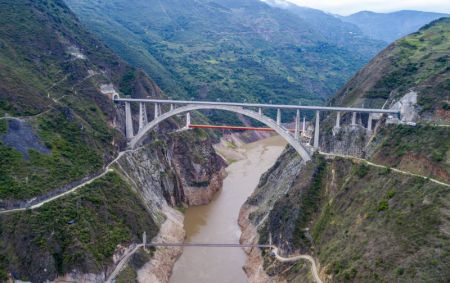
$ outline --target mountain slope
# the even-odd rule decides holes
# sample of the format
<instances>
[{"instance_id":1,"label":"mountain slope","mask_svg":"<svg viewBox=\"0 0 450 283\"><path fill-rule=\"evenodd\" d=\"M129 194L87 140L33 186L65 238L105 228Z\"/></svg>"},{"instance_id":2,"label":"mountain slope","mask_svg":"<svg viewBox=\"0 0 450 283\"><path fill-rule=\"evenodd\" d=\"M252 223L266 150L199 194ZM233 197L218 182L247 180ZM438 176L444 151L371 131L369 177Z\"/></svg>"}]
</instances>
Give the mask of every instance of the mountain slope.
<instances>
[{"instance_id":1,"label":"mountain slope","mask_svg":"<svg viewBox=\"0 0 450 283\"><path fill-rule=\"evenodd\" d=\"M131 172L116 164L111 167L112 171L70 194L65 195L34 209L5 212L9 208L27 208L32 203L58 195L98 175L126 144L123 132L123 108L112 103L111 94L117 90L122 96L162 98L162 93L153 81L143 72L131 67L83 28L78 20L62 0L18 0L0 1L0 282L15 280L42 282L56 280L77 282L90 281L103 282L119 256L131 245L142 241L142 232L146 232L149 239L153 238L166 218L163 209L177 212L170 207L190 202L184 193L184 186L193 194L208 190L212 179L216 187L220 182L220 171L224 162L215 154L208 136L192 133L153 136L151 146L142 148L136 155L145 160L137 160L131 156L124 155ZM160 127L161 133L173 127L176 120ZM172 167L174 163L185 165L188 172L178 170ZM194 163L196 170L189 170ZM198 176L191 172L200 172Z\"/></svg>"},{"instance_id":2,"label":"mountain slope","mask_svg":"<svg viewBox=\"0 0 450 283\"><path fill-rule=\"evenodd\" d=\"M397 41L389 46L362 69L344 86L332 100L332 104L338 105L355 106L362 105L380 107L388 101L387 105L403 96L411 90L418 92L418 100L419 112L423 115L422 119L448 119L441 115L450 95L449 82L449 75L450 25L450 18L443 18L423 27L419 31Z\"/></svg>"},{"instance_id":3,"label":"mountain slope","mask_svg":"<svg viewBox=\"0 0 450 283\"><path fill-rule=\"evenodd\" d=\"M450 18L444 18L428 24L415 33L399 40L387 48L351 79L329 104L343 106L358 106L393 107L402 101L414 115L407 117L408 124L388 124L393 119L385 117L377 121L372 132L366 131L367 115L357 115L357 125L350 126L351 113L343 113L340 128L335 127L335 114L327 115L321 122L321 150L330 154L315 154L312 163L303 165L293 149L288 149L262 178L254 194L242 209L240 223L245 227L241 241L266 243L270 240L288 256L300 253L313 256L320 267L320 274L323 282L448 282L450 278L450 202L450 137L448 97L450 91L449 60ZM268 277L271 282L309 282L309 266L300 261L291 263L278 263L268 253L251 251L247 269L254 278ZM259 273L260 267L265 268L265 274ZM371 162L366 162L354 155L363 157Z\"/></svg>"},{"instance_id":4,"label":"mountain slope","mask_svg":"<svg viewBox=\"0 0 450 283\"><path fill-rule=\"evenodd\" d=\"M352 129L343 130L339 136L343 138L339 142L334 139L330 132L324 134L321 144L325 150L345 153L347 149L360 148L362 155L370 156L374 160L391 166L395 166L424 175L429 175L445 181L450 181L449 142L449 128L450 118L448 102L450 95L450 59L449 54L450 18L444 18L426 25L417 32L399 40L389 46L354 76L332 100L330 104L334 105L376 107L397 107L402 100L405 105L412 103L409 109L409 120L419 124L417 127L384 125L382 120L379 124L379 130L372 139L362 130L359 135L361 142L358 146L346 139L356 135ZM335 124L334 116L329 116L325 122L330 128ZM359 118L363 124L367 123L367 115ZM348 114L343 120L348 122L350 118ZM370 145L365 145L368 141L372 141Z\"/></svg>"},{"instance_id":5,"label":"mountain slope","mask_svg":"<svg viewBox=\"0 0 450 283\"><path fill-rule=\"evenodd\" d=\"M358 53L364 53L371 54L373 58L374 47L378 48L374 50L379 52L384 45L383 41L370 41L366 35L355 25L351 23L343 21L339 18L335 16L316 9L296 5L287 1L279 0L264 0L264 2L270 5L287 11L295 15L303 20L311 26L318 33L325 37L329 41L342 48L348 48L350 47Z\"/></svg>"},{"instance_id":6,"label":"mountain slope","mask_svg":"<svg viewBox=\"0 0 450 283\"><path fill-rule=\"evenodd\" d=\"M210 1L155 1L133 1L133 5L128 5L128 1L119 0L109 1L81 0L69 0L69 4L80 17L88 28L92 30L124 58L135 66L141 67L150 74L169 96L216 100L245 101L321 103L338 88L346 79L379 50L380 45L375 41L355 38L354 42L360 40L363 49L354 49L349 45L339 44L317 31L310 24L291 13L268 5L257 0L237 1L222 0Z\"/></svg>"},{"instance_id":7,"label":"mountain slope","mask_svg":"<svg viewBox=\"0 0 450 283\"><path fill-rule=\"evenodd\" d=\"M378 13L366 11L359 12L348 16L339 16L340 19L346 22L351 23L359 27L364 33L366 35L374 39L382 40L388 43L390 43L410 33L414 32L424 25L432 21L442 17L448 17L450 14L416 11L405 10L389 13Z\"/></svg>"}]
</instances>

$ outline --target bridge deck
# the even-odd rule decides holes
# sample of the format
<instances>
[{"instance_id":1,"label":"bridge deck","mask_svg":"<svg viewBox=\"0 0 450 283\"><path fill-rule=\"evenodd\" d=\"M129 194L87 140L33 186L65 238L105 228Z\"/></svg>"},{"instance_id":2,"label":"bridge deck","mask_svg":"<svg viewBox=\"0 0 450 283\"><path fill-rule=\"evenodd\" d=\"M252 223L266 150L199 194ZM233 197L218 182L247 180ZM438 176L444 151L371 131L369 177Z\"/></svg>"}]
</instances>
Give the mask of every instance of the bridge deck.
<instances>
[{"instance_id":1,"label":"bridge deck","mask_svg":"<svg viewBox=\"0 0 450 283\"><path fill-rule=\"evenodd\" d=\"M244 107L267 108L285 109L298 110L309 110L330 111L347 112L370 113L379 113L396 114L400 114L400 110L380 109L362 108L340 107L318 106L287 105L279 104L269 104L247 103L222 102L200 101L167 100L159 99L143 99L121 98L114 98L114 102L139 102L148 103L167 104L171 104L175 105L179 104L186 105L216 105L229 106Z\"/></svg>"},{"instance_id":2,"label":"bridge deck","mask_svg":"<svg viewBox=\"0 0 450 283\"><path fill-rule=\"evenodd\" d=\"M147 243L146 246L153 247L197 247L218 248L251 248L255 247L260 248L274 248L274 246L272 245L268 245L248 244L244 244L214 243Z\"/></svg>"}]
</instances>

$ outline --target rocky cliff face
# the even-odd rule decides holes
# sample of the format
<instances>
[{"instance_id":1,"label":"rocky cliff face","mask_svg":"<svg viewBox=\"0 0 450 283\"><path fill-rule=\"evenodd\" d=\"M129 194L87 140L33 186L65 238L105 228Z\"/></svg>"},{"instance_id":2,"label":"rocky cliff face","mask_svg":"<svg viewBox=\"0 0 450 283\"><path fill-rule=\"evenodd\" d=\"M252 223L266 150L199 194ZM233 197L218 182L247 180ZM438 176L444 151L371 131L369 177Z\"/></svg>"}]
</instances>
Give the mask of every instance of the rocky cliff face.
<instances>
[{"instance_id":1,"label":"rocky cliff face","mask_svg":"<svg viewBox=\"0 0 450 283\"><path fill-rule=\"evenodd\" d=\"M316 156L313 162L297 168L301 173L292 170L287 162L278 162L265 178L282 179L290 186L279 186L274 183L262 182L243 208L241 223L246 224L242 240L267 244L269 241L281 248L285 256L301 253L314 256L319 267L322 280L326 282L412 282L416 280L446 282L450 278L447 264L450 260L446 245L450 239L448 211L449 207L448 199L449 195L448 187L433 182L428 179L395 172L346 159ZM268 254L252 249L247 267L252 282L309 282L308 267L302 261L286 264L277 262ZM269 201L274 203L272 207L261 209L251 204L257 200L259 204ZM292 160L298 159L294 151L290 150L282 157ZM278 199L266 198L271 194L279 194ZM261 265L266 272L262 273Z\"/></svg>"}]
</instances>

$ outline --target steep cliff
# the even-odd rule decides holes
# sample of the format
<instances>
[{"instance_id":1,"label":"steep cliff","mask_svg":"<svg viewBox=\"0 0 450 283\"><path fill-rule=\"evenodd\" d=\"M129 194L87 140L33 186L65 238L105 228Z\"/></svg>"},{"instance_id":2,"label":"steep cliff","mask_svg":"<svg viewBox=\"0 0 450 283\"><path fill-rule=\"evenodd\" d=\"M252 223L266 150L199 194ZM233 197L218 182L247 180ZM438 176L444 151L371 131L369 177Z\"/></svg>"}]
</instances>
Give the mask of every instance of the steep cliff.
<instances>
[{"instance_id":1,"label":"steep cliff","mask_svg":"<svg viewBox=\"0 0 450 283\"><path fill-rule=\"evenodd\" d=\"M117 262L142 240L142 233L146 231L148 239L166 236L172 222L183 240L182 214L171 207L192 203L187 194L214 191L220 186L223 162L213 151L210 140L203 132L170 134L177 124L175 119L159 127L159 132L148 138L150 145L133 153L128 153L104 175L105 166L125 147L123 109L112 104L111 97L113 93L134 97L164 97L159 88L145 73L127 65L103 44L83 29L74 15L61 0L45 0L39 1L19 0L2 3L0 13L0 125L0 282L8 278L34 282L56 281L103 282L114 268ZM26 207L67 191L95 176L101 177L72 193L33 209L5 213L4 209ZM146 255L146 261L158 259L159 252ZM170 262L164 262L166 268L161 271L170 274Z\"/></svg>"}]
</instances>

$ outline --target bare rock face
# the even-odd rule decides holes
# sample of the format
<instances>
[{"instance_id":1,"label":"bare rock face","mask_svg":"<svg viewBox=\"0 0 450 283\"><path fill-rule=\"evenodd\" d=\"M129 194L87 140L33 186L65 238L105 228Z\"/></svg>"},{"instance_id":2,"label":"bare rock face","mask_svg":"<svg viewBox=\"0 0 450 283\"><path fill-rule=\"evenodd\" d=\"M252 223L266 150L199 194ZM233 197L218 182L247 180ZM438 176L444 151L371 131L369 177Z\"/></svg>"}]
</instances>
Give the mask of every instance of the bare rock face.
<instances>
[{"instance_id":1,"label":"bare rock face","mask_svg":"<svg viewBox=\"0 0 450 283\"><path fill-rule=\"evenodd\" d=\"M221 171L213 174L210 180L208 185L205 187L199 187L187 186L183 187L183 191L185 195L186 199L188 205L192 206L203 205L208 204L213 198L216 192L218 192L222 186L223 180L226 174L223 168Z\"/></svg>"},{"instance_id":2,"label":"bare rock face","mask_svg":"<svg viewBox=\"0 0 450 283\"><path fill-rule=\"evenodd\" d=\"M174 135L164 141L151 142L139 150L127 153L119 160L117 168L138 194L144 201L151 216L160 227L158 235L150 241L157 242L169 242L176 243L183 242L185 235L183 224L183 215L172 207L187 205L199 205L208 203L221 187L225 172L225 162L215 152L211 145L211 141L207 139L203 140L194 139L192 133L182 133L178 135ZM147 282L164 283L169 281L173 266L182 252L182 248L158 248L150 261L136 271L138 282Z\"/></svg>"},{"instance_id":3,"label":"bare rock face","mask_svg":"<svg viewBox=\"0 0 450 283\"><path fill-rule=\"evenodd\" d=\"M245 250L247 257L245 264L243 268L248 278L248 281L252 283L268 283L275 282L267 274L264 270L263 265L264 260L261 253L260 249L256 248L246 248ZM257 244L259 240L259 235L256 227L250 222L249 217L252 212L256 210L256 207L244 205L240 211L238 223L239 223L242 232L240 240L240 244Z\"/></svg>"},{"instance_id":4,"label":"bare rock face","mask_svg":"<svg viewBox=\"0 0 450 283\"><path fill-rule=\"evenodd\" d=\"M190 136L185 134L176 137L170 145L170 154L172 157L174 168L180 178L180 183L184 196L185 202L189 205L203 205L209 203L212 199L214 195L222 186L222 181L225 175L225 162L214 150L209 139L194 139ZM189 143L185 142L188 138Z\"/></svg>"}]
</instances>

